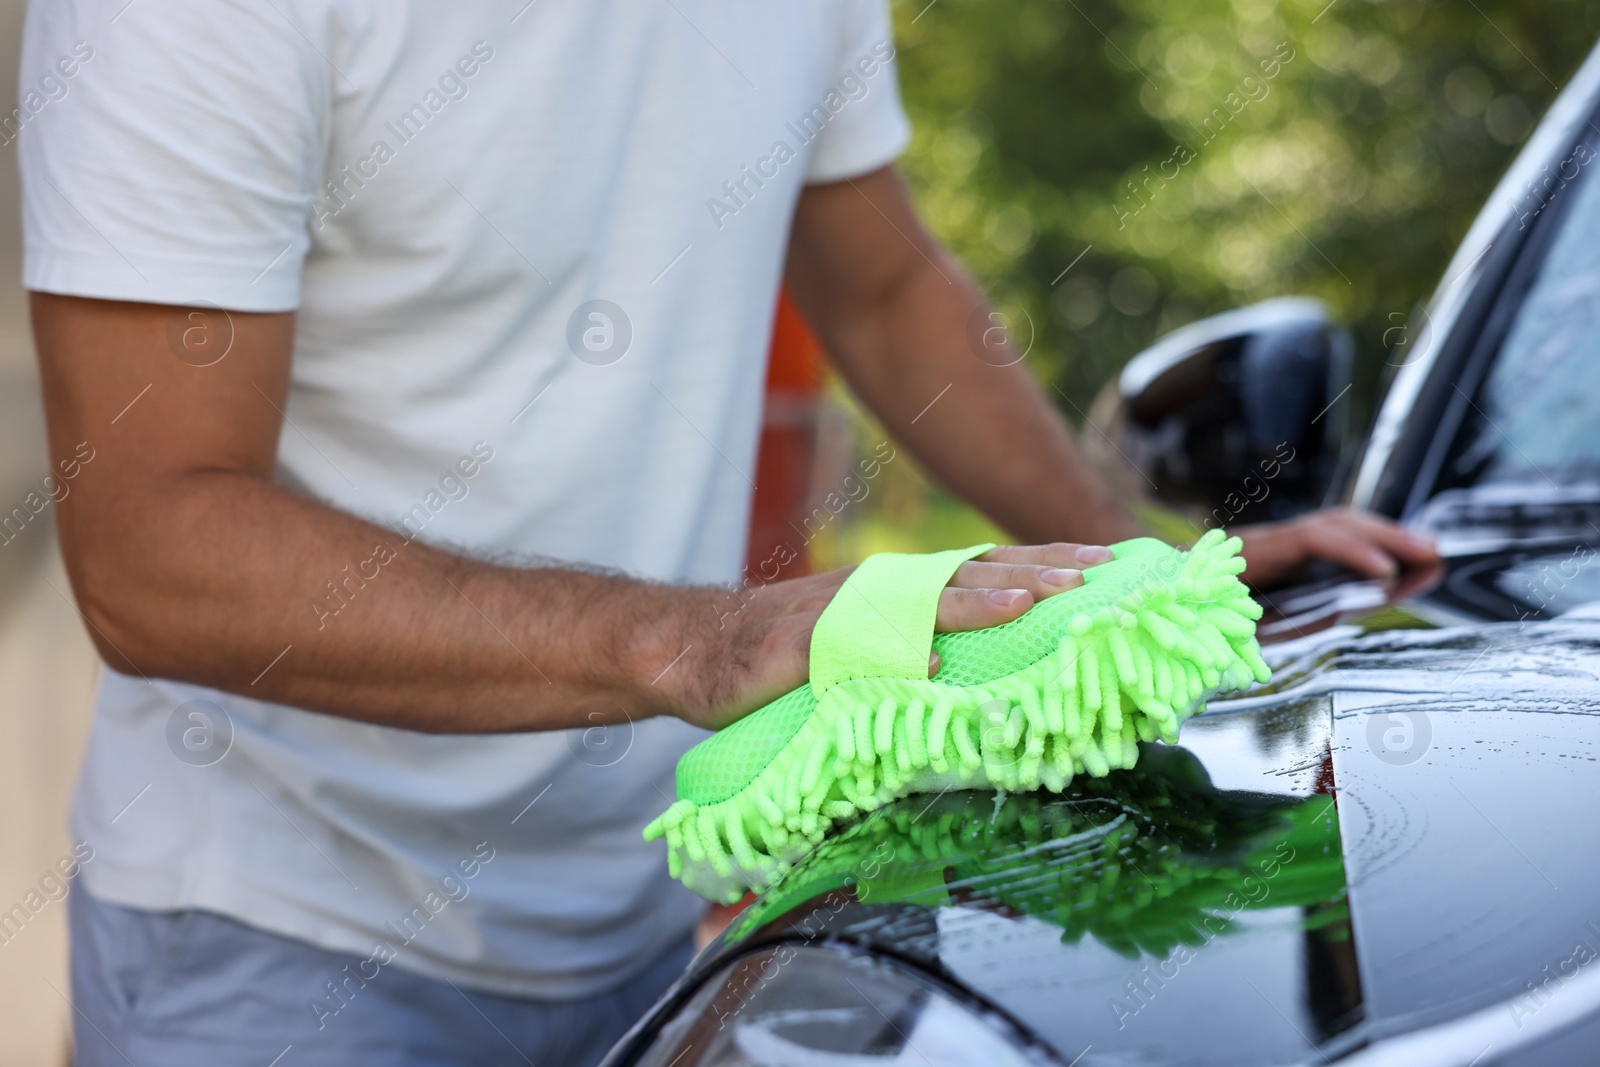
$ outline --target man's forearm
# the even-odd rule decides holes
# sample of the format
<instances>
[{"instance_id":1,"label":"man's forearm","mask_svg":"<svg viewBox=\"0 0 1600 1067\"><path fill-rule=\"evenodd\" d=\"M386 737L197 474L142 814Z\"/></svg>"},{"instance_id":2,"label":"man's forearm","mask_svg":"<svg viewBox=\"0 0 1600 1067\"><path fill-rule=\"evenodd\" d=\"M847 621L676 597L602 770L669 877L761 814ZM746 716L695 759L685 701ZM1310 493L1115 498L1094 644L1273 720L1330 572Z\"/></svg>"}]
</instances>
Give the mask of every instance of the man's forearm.
<instances>
[{"instance_id":1,"label":"man's forearm","mask_svg":"<svg viewBox=\"0 0 1600 1067\"><path fill-rule=\"evenodd\" d=\"M86 535L69 497L63 508L63 534L86 617L106 659L124 672L184 679L244 695L412 729L457 732L506 731L588 725L671 711L705 699L705 667L690 645L708 649L717 626L722 591L665 587L608 575L553 568L519 569L463 559L292 494L250 474L195 472L152 490L136 508L91 518L120 527L119 545L72 552L73 538Z\"/></svg>"},{"instance_id":2,"label":"man's forearm","mask_svg":"<svg viewBox=\"0 0 1600 1067\"><path fill-rule=\"evenodd\" d=\"M1068 426L1021 361L1012 365L982 346L981 336L990 323L981 293L962 269L922 229L891 170L855 181L809 191L801 206L788 273L802 307L812 320L837 367L861 399L938 480L1025 543L1058 540L1105 544L1140 532L1081 456ZM869 257L885 264L878 276L848 287L835 281L843 272L828 260L841 249L857 263Z\"/></svg>"},{"instance_id":3,"label":"man's forearm","mask_svg":"<svg viewBox=\"0 0 1600 1067\"><path fill-rule=\"evenodd\" d=\"M93 639L109 664L126 673L190 681L249 696L401 727L470 732L585 726L667 711L704 723L720 722L801 676L807 618L784 615L797 602L826 603L828 579L771 593L730 620L721 618L731 595L722 590L676 588L557 567L522 569L466 560L287 491L273 482L294 337L292 314L237 312L220 316L231 340L223 358L200 367L172 357L170 323L191 321L186 309L35 294L30 297L52 455L64 463L80 441L100 443L94 461L79 463L55 510L64 557ZM769 641L782 652L756 654Z\"/></svg>"},{"instance_id":4,"label":"man's forearm","mask_svg":"<svg viewBox=\"0 0 1600 1067\"><path fill-rule=\"evenodd\" d=\"M989 314L979 291L950 259L913 272L864 331L858 351L847 351L839 366L863 400L936 478L1024 542L1059 540L1107 544L1136 532L1136 527L1083 460L1065 420L1048 401L1023 362L1004 367L983 361L972 348L968 321Z\"/></svg>"}]
</instances>

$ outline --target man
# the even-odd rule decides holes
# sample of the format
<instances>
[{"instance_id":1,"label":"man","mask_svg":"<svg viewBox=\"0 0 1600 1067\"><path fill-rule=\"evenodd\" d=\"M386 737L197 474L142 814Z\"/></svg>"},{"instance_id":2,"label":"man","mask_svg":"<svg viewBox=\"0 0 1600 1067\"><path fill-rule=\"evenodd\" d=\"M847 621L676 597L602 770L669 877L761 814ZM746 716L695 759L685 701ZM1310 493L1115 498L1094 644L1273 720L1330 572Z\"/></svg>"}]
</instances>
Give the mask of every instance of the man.
<instances>
[{"instance_id":1,"label":"man","mask_svg":"<svg viewBox=\"0 0 1600 1067\"><path fill-rule=\"evenodd\" d=\"M920 225L892 165L907 141L883 0L749 6L703 0L385 3L372 0L54 0L29 11L23 85L54 84L21 134L29 286L55 460L90 447L58 509L60 536L82 613L108 666L72 823L94 852L71 910L80 1064L591 1063L682 966L700 903L674 884L639 828L671 800L674 761L697 737L803 681L810 628L844 574L768 584L733 597L748 510L764 346L779 280L786 280L848 383L906 451L1024 542L961 568L938 612L944 630L994 625L1082 579L1077 572L1134 527L1079 461L1066 427L1023 369L978 360L963 339L982 297ZM1431 558L1430 549L1377 520L1338 513L1249 534L1247 577L1263 581L1320 554L1376 575Z\"/></svg>"}]
</instances>

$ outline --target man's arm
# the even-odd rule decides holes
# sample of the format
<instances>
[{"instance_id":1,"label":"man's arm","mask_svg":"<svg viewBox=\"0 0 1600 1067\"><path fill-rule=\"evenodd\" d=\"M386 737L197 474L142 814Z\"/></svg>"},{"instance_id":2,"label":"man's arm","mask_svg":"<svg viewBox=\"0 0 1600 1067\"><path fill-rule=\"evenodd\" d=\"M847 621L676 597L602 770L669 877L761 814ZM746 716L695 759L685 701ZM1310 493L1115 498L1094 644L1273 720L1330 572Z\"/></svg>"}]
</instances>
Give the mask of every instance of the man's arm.
<instances>
[{"instance_id":1,"label":"man's arm","mask_svg":"<svg viewBox=\"0 0 1600 1067\"><path fill-rule=\"evenodd\" d=\"M897 173L891 166L854 180L808 187L799 199L787 268L787 283L844 378L862 400L938 479L1021 540L1039 543L1056 539L1105 543L1144 532L1081 458L1065 421L997 331L984 338L989 310L978 287L922 225ZM1284 523L1239 528L1247 561L1246 581L1264 585L1285 577L1313 558L1326 558L1371 577L1392 577L1399 565L1428 566L1438 561L1432 546L1384 520L1336 509Z\"/></svg>"},{"instance_id":2,"label":"man's arm","mask_svg":"<svg viewBox=\"0 0 1600 1067\"><path fill-rule=\"evenodd\" d=\"M987 307L980 289L942 246L925 231L895 170L888 167L857 179L808 187L799 200L789 252L786 283L843 377L891 433L943 483L1024 543L1067 536L1092 543L1110 543L1142 532L1082 459L1069 429L1023 362L972 343L972 322L987 330Z\"/></svg>"},{"instance_id":3,"label":"man's arm","mask_svg":"<svg viewBox=\"0 0 1600 1067\"><path fill-rule=\"evenodd\" d=\"M196 682L235 693L394 726L441 732L490 732L586 726L667 712L703 725L723 723L804 681L811 629L846 571L768 585L738 604L726 590L673 587L556 567L519 569L478 562L432 548L290 492L272 482L290 368L292 315L231 313L233 345L219 363L195 368L168 350L167 325L191 309L35 294L30 298L53 458L71 458L82 441L91 450L59 504L59 535L78 601L101 655L120 672ZM1075 569L1109 558L1103 549L1055 545L1000 549L962 567L941 599L937 624L944 630L970 629L1014 619L1037 599L1082 583ZM363 584L336 620L323 620L311 605L360 568Z\"/></svg>"}]
</instances>

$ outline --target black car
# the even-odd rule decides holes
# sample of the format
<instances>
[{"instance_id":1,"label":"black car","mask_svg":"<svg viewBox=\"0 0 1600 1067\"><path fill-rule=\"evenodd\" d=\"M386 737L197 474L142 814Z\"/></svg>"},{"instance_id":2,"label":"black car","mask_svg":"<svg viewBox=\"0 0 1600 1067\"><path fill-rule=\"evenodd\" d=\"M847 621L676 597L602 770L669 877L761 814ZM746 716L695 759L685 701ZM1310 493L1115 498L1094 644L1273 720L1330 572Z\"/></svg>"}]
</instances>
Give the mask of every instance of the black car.
<instances>
[{"instance_id":1,"label":"black car","mask_svg":"<svg viewBox=\"0 0 1600 1067\"><path fill-rule=\"evenodd\" d=\"M1316 303L1281 300L1186 327L1130 363L1098 410L1116 452L1168 502L1197 507L1205 523L1252 521L1340 498L1436 534L1447 565L1396 590L1335 574L1263 597L1270 609L1259 630L1275 677L1186 724L1180 746L1147 745L1137 768L1051 794L952 793L905 798L836 833L744 912L612 1053L611 1067L950 1065L1380 1064L1524 1067L1600 1063L1600 488L1600 167L1600 58L1597 50L1552 108L1468 235L1433 299L1396 343L1395 372L1370 435L1349 463L1338 418L1349 340Z\"/></svg>"}]
</instances>

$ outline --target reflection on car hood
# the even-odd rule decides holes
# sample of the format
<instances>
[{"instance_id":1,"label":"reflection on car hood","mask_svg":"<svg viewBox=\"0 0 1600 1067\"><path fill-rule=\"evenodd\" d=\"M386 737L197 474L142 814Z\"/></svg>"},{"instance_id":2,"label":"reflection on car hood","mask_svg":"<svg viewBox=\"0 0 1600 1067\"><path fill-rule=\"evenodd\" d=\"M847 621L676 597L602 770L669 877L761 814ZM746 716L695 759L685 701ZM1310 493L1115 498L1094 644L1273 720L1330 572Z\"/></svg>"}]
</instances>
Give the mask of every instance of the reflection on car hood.
<instances>
[{"instance_id":1,"label":"reflection on car hood","mask_svg":"<svg viewBox=\"0 0 1600 1067\"><path fill-rule=\"evenodd\" d=\"M1438 1062L1490 1064L1551 1025L1600 1006L1586 966L1600 955L1600 764L1600 621L1581 620L1371 633L1345 626L1274 648L1280 668L1271 687L1214 706L1185 727L1181 749L1150 745L1136 770L1072 785L1064 795L955 794L915 797L885 807L817 849L749 910L702 961L778 937L846 941L916 961L998 1007L1081 1067L1103 1064L1271 1064L1378 1055L1384 1038L1427 1030Z\"/></svg>"}]
</instances>

